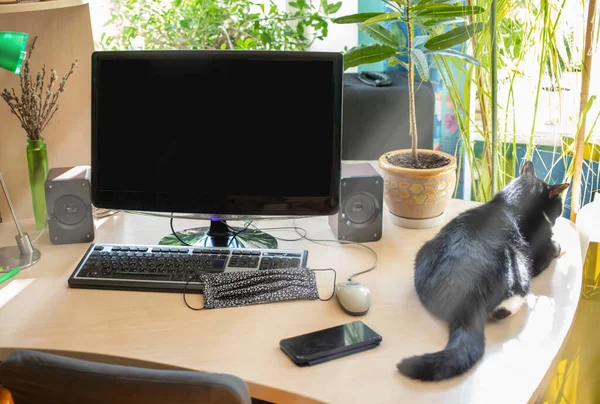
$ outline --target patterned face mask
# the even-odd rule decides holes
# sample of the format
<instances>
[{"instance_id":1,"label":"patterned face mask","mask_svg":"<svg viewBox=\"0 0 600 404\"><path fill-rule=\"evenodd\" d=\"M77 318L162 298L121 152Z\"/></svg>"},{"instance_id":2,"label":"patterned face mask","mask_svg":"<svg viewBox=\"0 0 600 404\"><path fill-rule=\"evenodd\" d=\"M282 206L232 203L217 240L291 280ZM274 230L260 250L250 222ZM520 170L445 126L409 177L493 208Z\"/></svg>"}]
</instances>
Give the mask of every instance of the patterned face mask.
<instances>
[{"instance_id":1,"label":"patterned face mask","mask_svg":"<svg viewBox=\"0 0 600 404\"><path fill-rule=\"evenodd\" d=\"M289 300L305 299L314 300L319 299L325 301L331 299L333 295L327 299L320 299L318 292L316 278L313 270L306 268L299 269L279 269L233 272L227 272L215 274L200 274L200 281L203 285L204 301L204 306L200 308L191 307L188 303L184 292L184 300L187 306L195 310L200 310L206 308L217 308L236 307ZM334 269L328 269L335 273Z\"/></svg>"}]
</instances>

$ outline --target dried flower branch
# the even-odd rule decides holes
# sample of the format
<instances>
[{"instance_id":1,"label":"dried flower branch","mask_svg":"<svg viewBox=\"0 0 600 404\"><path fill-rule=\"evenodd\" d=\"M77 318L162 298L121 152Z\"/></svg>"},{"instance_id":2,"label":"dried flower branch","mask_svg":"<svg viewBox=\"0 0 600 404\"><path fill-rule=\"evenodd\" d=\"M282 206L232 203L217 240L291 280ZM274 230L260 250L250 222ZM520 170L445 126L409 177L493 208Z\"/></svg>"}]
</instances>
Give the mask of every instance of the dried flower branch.
<instances>
[{"instance_id":1,"label":"dried flower branch","mask_svg":"<svg viewBox=\"0 0 600 404\"><path fill-rule=\"evenodd\" d=\"M20 76L21 96L18 96L13 87L10 93L6 88L0 95L7 103L11 111L19 120L29 139L34 140L39 140L43 131L51 120L58 109L58 101L60 94L64 92L68 80L74 72L77 62L73 62L69 71L60 81L57 89L55 86L59 80L56 70L51 69L49 82L45 84L46 74L46 68L44 64L40 72L36 73L35 80L32 81L30 61L37 40L37 36L33 41L31 45Z\"/></svg>"}]
</instances>

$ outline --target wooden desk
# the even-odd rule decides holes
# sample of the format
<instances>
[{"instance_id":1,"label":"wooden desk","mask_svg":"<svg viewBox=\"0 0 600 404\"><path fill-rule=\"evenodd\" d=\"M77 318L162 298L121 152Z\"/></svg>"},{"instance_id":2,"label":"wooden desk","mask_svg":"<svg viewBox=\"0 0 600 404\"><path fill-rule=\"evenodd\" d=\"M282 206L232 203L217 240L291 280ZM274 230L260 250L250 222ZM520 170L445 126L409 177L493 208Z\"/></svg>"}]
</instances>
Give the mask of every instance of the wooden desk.
<instances>
[{"instance_id":1,"label":"wooden desk","mask_svg":"<svg viewBox=\"0 0 600 404\"><path fill-rule=\"evenodd\" d=\"M298 368L279 350L280 339L357 320L340 310L337 300L285 302L240 308L193 311L184 306L181 294L69 289L66 282L88 245L52 246L45 236L40 238L41 260L37 265L24 271L0 290L0 360L15 348L28 348L58 352L78 357L118 363L145 363L149 366L175 367L235 374L248 382L254 397L276 402L393 403L523 403L529 400L548 370L572 323L581 288L581 257L579 239L575 226L561 219L557 225L557 237L566 253L535 281L527 306L512 318L486 327L486 352L482 361L466 376L435 384L413 381L399 374L394 365L404 357L439 350L445 346L448 335L446 325L429 314L419 302L413 287L413 257L422 244L440 229L416 230L401 229L385 222L382 241L370 244L380 255L380 264L377 269L358 278L370 287L373 300L371 311L360 319L384 336L382 344L375 349L312 367ZM99 223L96 242L155 243L170 230L166 219L120 214ZM303 242L282 242L281 246L309 249L309 266L316 268L335 267L339 280L372 264L372 255L358 247L327 246ZM296 220L313 238L332 238L326 218ZM0 245L13 244L15 231L12 223L0 224ZM331 293L332 274L317 273L322 296ZM475 204L470 202L452 200L446 219ZM262 227L284 226L290 222L259 222ZM192 227L198 223L176 220L176 228ZM201 296L191 296L192 304L201 304ZM276 232L283 237L293 235L288 232Z\"/></svg>"}]
</instances>

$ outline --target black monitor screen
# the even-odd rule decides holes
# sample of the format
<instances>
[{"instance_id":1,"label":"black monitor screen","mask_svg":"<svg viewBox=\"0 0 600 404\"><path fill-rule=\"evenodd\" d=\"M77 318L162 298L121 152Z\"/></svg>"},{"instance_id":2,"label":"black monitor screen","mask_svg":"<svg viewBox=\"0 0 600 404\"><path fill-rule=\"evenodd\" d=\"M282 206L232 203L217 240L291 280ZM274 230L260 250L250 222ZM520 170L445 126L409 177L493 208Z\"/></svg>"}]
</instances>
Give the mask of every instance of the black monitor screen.
<instances>
[{"instance_id":1,"label":"black monitor screen","mask_svg":"<svg viewBox=\"0 0 600 404\"><path fill-rule=\"evenodd\" d=\"M116 209L225 215L322 215L336 213L339 200L341 120L342 55L335 53L320 52L242 51L104 51L94 53L92 59L92 168L93 198L95 206Z\"/></svg>"}]
</instances>

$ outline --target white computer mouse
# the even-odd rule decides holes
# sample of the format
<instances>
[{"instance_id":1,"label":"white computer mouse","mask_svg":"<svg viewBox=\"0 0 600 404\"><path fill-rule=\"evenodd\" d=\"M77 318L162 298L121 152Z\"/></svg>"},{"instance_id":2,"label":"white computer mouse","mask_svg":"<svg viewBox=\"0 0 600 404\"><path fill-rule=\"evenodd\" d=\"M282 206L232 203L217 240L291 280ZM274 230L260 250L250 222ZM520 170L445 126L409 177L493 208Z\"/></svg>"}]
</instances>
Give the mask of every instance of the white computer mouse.
<instances>
[{"instance_id":1,"label":"white computer mouse","mask_svg":"<svg viewBox=\"0 0 600 404\"><path fill-rule=\"evenodd\" d=\"M349 314L357 316L363 315L367 313L371 305L371 297L369 289L367 286L359 282L353 281L347 281L336 284L335 288L337 300L343 309L345 311Z\"/></svg>"}]
</instances>

